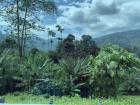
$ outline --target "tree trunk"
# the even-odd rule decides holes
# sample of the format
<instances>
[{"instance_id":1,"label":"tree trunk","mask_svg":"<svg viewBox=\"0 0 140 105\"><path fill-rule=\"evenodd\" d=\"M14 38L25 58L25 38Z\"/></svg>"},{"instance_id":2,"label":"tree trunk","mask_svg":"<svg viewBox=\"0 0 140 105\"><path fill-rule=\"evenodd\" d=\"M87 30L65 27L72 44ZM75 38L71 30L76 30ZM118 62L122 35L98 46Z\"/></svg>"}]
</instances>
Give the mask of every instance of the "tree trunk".
<instances>
[{"instance_id":1,"label":"tree trunk","mask_svg":"<svg viewBox=\"0 0 140 105\"><path fill-rule=\"evenodd\" d=\"M25 25L25 31L24 42L23 41L24 45L23 43L24 49L23 53L24 51L23 55L24 54L23 56L25 56L25 50L26 46L27 34L26 32L27 30Z\"/></svg>"},{"instance_id":2,"label":"tree trunk","mask_svg":"<svg viewBox=\"0 0 140 105\"><path fill-rule=\"evenodd\" d=\"M17 31L18 43L19 56L20 58L22 55L22 50L21 52L22 48L21 50L20 36L20 32L19 34L20 30L19 17L19 0L16 0L17 9L16 13L17 19Z\"/></svg>"},{"instance_id":3,"label":"tree trunk","mask_svg":"<svg viewBox=\"0 0 140 105\"><path fill-rule=\"evenodd\" d=\"M50 44L49 39L49 34L48 37L48 53L50 49L49 48L49 42Z\"/></svg>"},{"instance_id":4,"label":"tree trunk","mask_svg":"<svg viewBox=\"0 0 140 105\"><path fill-rule=\"evenodd\" d=\"M26 1L25 13L23 27L22 32L21 41L22 53L22 57L24 57L24 51L25 53L24 49L25 51L24 46L25 35L26 27L25 29L26 25L26 21L27 15L28 5L27 0Z\"/></svg>"},{"instance_id":5,"label":"tree trunk","mask_svg":"<svg viewBox=\"0 0 140 105\"><path fill-rule=\"evenodd\" d=\"M63 39L62 35L62 31L61 33L61 43Z\"/></svg>"},{"instance_id":6,"label":"tree trunk","mask_svg":"<svg viewBox=\"0 0 140 105\"><path fill-rule=\"evenodd\" d=\"M51 52L52 50L52 41L51 43Z\"/></svg>"}]
</instances>

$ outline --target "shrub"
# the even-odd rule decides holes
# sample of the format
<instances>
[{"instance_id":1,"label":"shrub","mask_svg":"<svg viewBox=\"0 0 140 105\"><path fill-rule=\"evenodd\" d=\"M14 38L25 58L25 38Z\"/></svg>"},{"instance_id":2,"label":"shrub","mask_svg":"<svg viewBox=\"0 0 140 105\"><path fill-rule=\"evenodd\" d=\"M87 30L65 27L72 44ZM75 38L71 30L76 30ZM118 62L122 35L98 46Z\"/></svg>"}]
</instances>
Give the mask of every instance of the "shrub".
<instances>
[{"instance_id":1,"label":"shrub","mask_svg":"<svg viewBox=\"0 0 140 105\"><path fill-rule=\"evenodd\" d=\"M140 66L140 59L135 55L118 46L113 45L109 45L107 46L102 48L99 54L96 58L91 60L92 72L92 76L91 83L93 87L93 94L94 96L105 97L116 96L119 90L119 88L118 88L121 82L126 79L126 75L130 74L138 70L139 70Z\"/></svg>"},{"instance_id":2,"label":"shrub","mask_svg":"<svg viewBox=\"0 0 140 105\"><path fill-rule=\"evenodd\" d=\"M40 82L35 84L32 90L31 91L32 94L38 95L42 95L46 97L46 98L50 96L54 96L52 95L56 96L60 96L64 95L64 93L61 85L56 82L49 79L45 79Z\"/></svg>"},{"instance_id":3,"label":"shrub","mask_svg":"<svg viewBox=\"0 0 140 105\"><path fill-rule=\"evenodd\" d=\"M78 94L84 97L87 97L89 94L89 89L90 89L89 85L90 71L90 67L88 58L84 59L81 59L75 60L71 58L67 58L67 59L64 60L64 59L59 62L58 69L56 72L55 77L58 83L60 83L62 85L66 95L70 95L72 96L76 94Z\"/></svg>"},{"instance_id":4,"label":"shrub","mask_svg":"<svg viewBox=\"0 0 140 105\"><path fill-rule=\"evenodd\" d=\"M17 78L20 74L20 71L18 71L18 67L20 67L16 64L18 64L18 60L16 56L15 58L15 53L14 55L10 53L14 53L9 50L4 50L3 53L0 54L0 84L1 82L0 87L0 94L5 94L7 92L12 92L18 89L16 87L18 81Z\"/></svg>"},{"instance_id":5,"label":"shrub","mask_svg":"<svg viewBox=\"0 0 140 105\"><path fill-rule=\"evenodd\" d=\"M122 82L120 86L120 90L125 94L134 95L140 95L140 74L136 73L132 73L132 74L126 76L126 80L125 78L124 82Z\"/></svg>"}]
</instances>

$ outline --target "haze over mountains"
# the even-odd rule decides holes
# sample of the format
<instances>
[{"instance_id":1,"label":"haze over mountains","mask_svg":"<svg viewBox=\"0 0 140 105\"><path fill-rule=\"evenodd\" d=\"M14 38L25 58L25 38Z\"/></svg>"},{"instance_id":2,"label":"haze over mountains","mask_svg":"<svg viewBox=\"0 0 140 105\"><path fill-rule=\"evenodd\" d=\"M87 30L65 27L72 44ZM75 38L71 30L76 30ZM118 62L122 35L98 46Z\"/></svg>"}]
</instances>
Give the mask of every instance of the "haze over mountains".
<instances>
[{"instance_id":1,"label":"haze over mountains","mask_svg":"<svg viewBox=\"0 0 140 105\"><path fill-rule=\"evenodd\" d=\"M140 52L140 29L135 30L127 31L123 32L119 32L111 34L105 35L101 37L96 38L94 39L97 44L97 45L101 47L110 43L111 44L118 45L125 48L133 49L135 46L135 52L138 53ZM33 48L37 48L42 51L46 51L44 52L48 51L48 43L50 40L49 41L45 39L40 38L36 36L32 36L27 42L28 42L27 45L29 49ZM55 38L53 38L52 49L51 46L51 42L49 46L50 46L50 49L55 50L58 44L58 40ZM5 37L6 36L0 35L0 41L2 41Z\"/></svg>"},{"instance_id":2,"label":"haze over mountains","mask_svg":"<svg viewBox=\"0 0 140 105\"><path fill-rule=\"evenodd\" d=\"M140 29L137 30L126 31L124 32L119 32L103 36L95 39L95 43L96 41L97 45L102 46L106 45L110 43L111 44L120 45L120 46L125 48L134 49L135 46L135 52L138 53L140 52Z\"/></svg>"},{"instance_id":3,"label":"haze over mountains","mask_svg":"<svg viewBox=\"0 0 140 105\"><path fill-rule=\"evenodd\" d=\"M49 44L49 50L55 50L58 44L58 40L55 38L50 39L53 41L52 45L50 40L43 39L36 36L32 36L32 37L28 39L27 43L28 49L35 48L39 49L39 50L47 52L48 50L48 42Z\"/></svg>"}]
</instances>

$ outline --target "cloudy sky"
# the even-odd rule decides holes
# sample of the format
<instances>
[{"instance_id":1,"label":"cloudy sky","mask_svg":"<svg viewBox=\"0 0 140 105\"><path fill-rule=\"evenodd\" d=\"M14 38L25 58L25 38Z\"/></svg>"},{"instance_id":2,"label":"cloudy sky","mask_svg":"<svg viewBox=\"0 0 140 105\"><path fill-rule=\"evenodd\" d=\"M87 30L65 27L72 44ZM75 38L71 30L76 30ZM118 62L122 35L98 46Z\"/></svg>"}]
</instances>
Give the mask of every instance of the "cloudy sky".
<instances>
[{"instance_id":1,"label":"cloudy sky","mask_svg":"<svg viewBox=\"0 0 140 105\"><path fill-rule=\"evenodd\" d=\"M46 20L42 22L47 26L45 27L50 27L51 29L56 30L55 27L55 25L59 24L64 27L65 31L64 35L66 36L69 33L73 34L78 38L82 37L81 36L81 35L86 34L92 35L94 37L99 37L106 34L116 32L131 30L140 28L140 0L55 0L56 4L57 2L59 16L52 16L48 17L41 15L40 16L41 20ZM35 32L39 34L43 38L47 37L46 36L46 32Z\"/></svg>"}]
</instances>

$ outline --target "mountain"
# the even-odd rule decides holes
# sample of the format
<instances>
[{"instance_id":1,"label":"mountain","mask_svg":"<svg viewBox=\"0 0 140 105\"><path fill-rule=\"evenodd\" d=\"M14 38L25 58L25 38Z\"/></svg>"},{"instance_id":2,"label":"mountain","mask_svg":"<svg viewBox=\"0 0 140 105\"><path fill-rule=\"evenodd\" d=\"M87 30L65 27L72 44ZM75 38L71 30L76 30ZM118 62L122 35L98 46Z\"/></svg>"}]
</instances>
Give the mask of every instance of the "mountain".
<instances>
[{"instance_id":1,"label":"mountain","mask_svg":"<svg viewBox=\"0 0 140 105\"><path fill-rule=\"evenodd\" d=\"M106 35L94 39L97 44L97 45L101 47L110 43L111 44L118 45L125 48L132 50L134 50L135 47L135 51L133 52L137 52L135 53L140 54L140 29L137 30L127 31L123 32L119 32ZM28 50L32 48L38 48L39 50L47 52L48 51L48 42L50 42L50 40L43 39L37 36L31 36L31 37L27 39L27 46ZM52 50L55 50L58 44L58 40L55 38L51 39L53 40L52 46ZM6 38L6 35L0 35L0 42ZM49 49L51 49L51 45L50 43L50 47Z\"/></svg>"},{"instance_id":2,"label":"mountain","mask_svg":"<svg viewBox=\"0 0 140 105\"><path fill-rule=\"evenodd\" d=\"M97 44L97 45L101 47L110 43L111 44L119 45L119 46L133 50L134 48L136 53L140 53L140 29L137 30L133 30L129 31L121 32L114 33L102 36L103 37L96 38L94 39Z\"/></svg>"},{"instance_id":3,"label":"mountain","mask_svg":"<svg viewBox=\"0 0 140 105\"><path fill-rule=\"evenodd\" d=\"M140 54L140 29L136 29L138 30L133 30L129 31L121 32L114 33L102 36L103 37L96 38L94 39L97 44L97 45L101 47L110 43L111 44L118 45L125 48L132 50L134 50L135 47L135 51L134 52L138 54ZM28 46L33 48L34 47L35 47L42 51L49 51L47 50L48 48L48 40L40 38L36 36L32 36L29 40L28 42ZM58 41L55 37L53 40L53 42L54 42L52 46L53 50L55 50L57 45L58 45Z\"/></svg>"}]
</instances>

